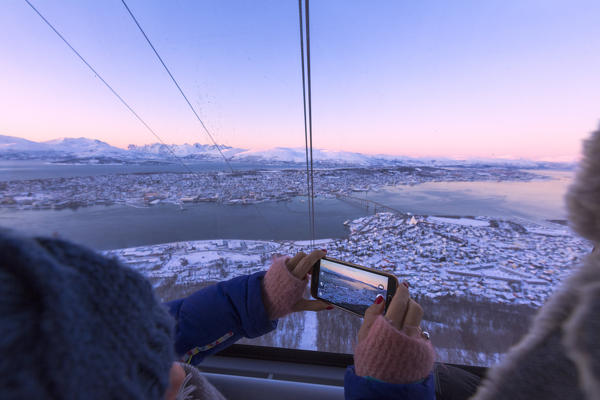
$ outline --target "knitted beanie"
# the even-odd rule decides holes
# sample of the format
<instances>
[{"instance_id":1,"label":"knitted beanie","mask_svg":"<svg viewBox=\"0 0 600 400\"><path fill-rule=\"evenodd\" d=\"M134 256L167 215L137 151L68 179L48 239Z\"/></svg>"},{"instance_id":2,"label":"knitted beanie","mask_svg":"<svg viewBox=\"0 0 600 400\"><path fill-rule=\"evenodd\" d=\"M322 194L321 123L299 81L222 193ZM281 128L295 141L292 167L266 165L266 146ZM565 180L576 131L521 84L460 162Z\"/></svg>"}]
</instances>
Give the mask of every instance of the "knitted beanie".
<instances>
[{"instance_id":1,"label":"knitted beanie","mask_svg":"<svg viewBox=\"0 0 600 400\"><path fill-rule=\"evenodd\" d=\"M0 229L0 391L2 399L162 399L167 388L169 372L174 356L172 337L172 320L165 308L157 301L150 285L140 274L114 260L103 257L90 250L64 241L42 238L23 238L12 232Z\"/></svg>"}]
</instances>

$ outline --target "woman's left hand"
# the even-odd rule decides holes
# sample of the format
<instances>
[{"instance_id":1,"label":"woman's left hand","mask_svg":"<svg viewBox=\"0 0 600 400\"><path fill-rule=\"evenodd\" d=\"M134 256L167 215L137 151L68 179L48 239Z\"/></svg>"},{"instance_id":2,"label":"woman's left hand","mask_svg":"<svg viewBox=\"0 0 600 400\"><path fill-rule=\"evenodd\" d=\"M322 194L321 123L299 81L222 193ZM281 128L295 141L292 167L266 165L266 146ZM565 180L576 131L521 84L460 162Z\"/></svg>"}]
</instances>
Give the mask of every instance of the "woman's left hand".
<instances>
[{"instance_id":1,"label":"woman's left hand","mask_svg":"<svg viewBox=\"0 0 600 400\"><path fill-rule=\"evenodd\" d=\"M333 308L323 301L305 299L303 296L305 289L308 284L308 276L312 271L313 266L322 258L327 254L322 250L316 250L307 255L301 251L292 258L282 257L275 259L264 278L263 283L263 298L267 312L270 319L278 319L292 312L303 311L318 311Z\"/></svg>"},{"instance_id":2,"label":"woman's left hand","mask_svg":"<svg viewBox=\"0 0 600 400\"><path fill-rule=\"evenodd\" d=\"M316 250L307 255L302 252L297 253L293 258L287 260L285 264L288 269L292 274L295 277L302 280L306 278L308 281L308 275L312 273L312 268L321 258L325 257L326 252L322 250ZM319 311L327 309L332 309L333 307L323 301L300 298L292 307L292 312L303 311Z\"/></svg>"}]
</instances>

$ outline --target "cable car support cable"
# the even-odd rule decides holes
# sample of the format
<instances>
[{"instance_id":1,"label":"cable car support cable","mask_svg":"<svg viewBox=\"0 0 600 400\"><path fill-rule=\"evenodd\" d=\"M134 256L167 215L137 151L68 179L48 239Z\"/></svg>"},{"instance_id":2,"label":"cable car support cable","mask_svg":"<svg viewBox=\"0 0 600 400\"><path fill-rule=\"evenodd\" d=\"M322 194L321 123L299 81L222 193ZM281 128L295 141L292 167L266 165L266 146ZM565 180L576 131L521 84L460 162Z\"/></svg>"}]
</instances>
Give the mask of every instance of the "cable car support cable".
<instances>
[{"instance_id":1,"label":"cable car support cable","mask_svg":"<svg viewBox=\"0 0 600 400\"><path fill-rule=\"evenodd\" d=\"M186 102L200 124L215 146L229 168L233 173L233 169L221 149L204 123L187 97L160 55L139 23L125 1L126 0L121 0L124 6L140 31L155 54L164 68Z\"/></svg>"},{"instance_id":2,"label":"cable car support cable","mask_svg":"<svg viewBox=\"0 0 600 400\"><path fill-rule=\"evenodd\" d=\"M303 99L305 138L306 161L307 171L307 192L309 207L309 220L311 244L314 248L315 234L315 218L314 195L313 151L312 128L311 82L310 51L310 35L309 12L309 0L305 0L305 23L303 23L302 14L302 0L298 0L299 12L300 34L301 65L303 90ZM306 62L305 57L304 29L306 32ZM307 121L307 107L308 109L308 124Z\"/></svg>"},{"instance_id":3,"label":"cable car support cable","mask_svg":"<svg viewBox=\"0 0 600 400\"><path fill-rule=\"evenodd\" d=\"M36 13L55 33L73 52L95 75L111 92L144 126L148 131L158 139L160 143L164 145L175 159L177 159L186 170L193 175L198 175L188 167L175 153L161 138L139 115L113 88L85 59L69 42L33 5L29 0L24 0Z\"/></svg>"}]
</instances>

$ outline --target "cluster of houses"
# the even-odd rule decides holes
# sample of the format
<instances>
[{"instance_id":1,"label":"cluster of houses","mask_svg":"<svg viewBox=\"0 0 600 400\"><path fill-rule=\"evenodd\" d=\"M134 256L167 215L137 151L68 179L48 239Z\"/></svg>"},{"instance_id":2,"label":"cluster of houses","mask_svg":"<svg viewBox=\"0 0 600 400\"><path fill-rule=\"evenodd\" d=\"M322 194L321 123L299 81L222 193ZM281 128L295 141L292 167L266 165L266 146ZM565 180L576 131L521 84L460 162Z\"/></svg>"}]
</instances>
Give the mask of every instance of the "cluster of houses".
<instances>
[{"instance_id":1,"label":"cluster of houses","mask_svg":"<svg viewBox=\"0 0 600 400\"><path fill-rule=\"evenodd\" d=\"M99 205L131 205L142 207L166 203L180 205L201 202L213 202L225 204L251 204L268 201L281 201L306 195L306 175L303 169L277 169L273 170L245 170L228 173L211 171L194 173L138 173L6 181L0 183L0 207L18 209L53 209L74 208ZM387 167L383 168L341 168L319 169L314 172L315 194L320 197L331 198L363 191L378 190L385 186L411 185L434 181L475 181L498 180L522 181L541 177L530 172L507 168L483 168Z\"/></svg>"}]
</instances>

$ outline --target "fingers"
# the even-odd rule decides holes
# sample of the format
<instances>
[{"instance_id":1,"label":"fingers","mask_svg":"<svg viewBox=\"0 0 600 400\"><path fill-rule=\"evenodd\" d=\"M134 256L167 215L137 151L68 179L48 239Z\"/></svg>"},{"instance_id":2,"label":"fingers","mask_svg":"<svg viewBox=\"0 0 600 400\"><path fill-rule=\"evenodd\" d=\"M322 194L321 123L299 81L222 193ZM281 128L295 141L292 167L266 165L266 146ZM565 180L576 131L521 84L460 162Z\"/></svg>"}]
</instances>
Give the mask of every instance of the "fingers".
<instances>
[{"instance_id":1,"label":"fingers","mask_svg":"<svg viewBox=\"0 0 600 400\"><path fill-rule=\"evenodd\" d=\"M423 316L423 310L421 306L414 300L410 299L407 312L404 321L404 326L410 326L419 327Z\"/></svg>"},{"instance_id":2,"label":"fingers","mask_svg":"<svg viewBox=\"0 0 600 400\"><path fill-rule=\"evenodd\" d=\"M397 290L388 308L385 316L396 329L401 330L403 326L406 313L407 313L409 301L410 300L408 288L404 285L398 285Z\"/></svg>"},{"instance_id":3,"label":"fingers","mask_svg":"<svg viewBox=\"0 0 600 400\"><path fill-rule=\"evenodd\" d=\"M320 311L333 308L334 307L329 305L329 304L319 300L300 299L293 307L293 312L302 311Z\"/></svg>"},{"instance_id":4,"label":"fingers","mask_svg":"<svg viewBox=\"0 0 600 400\"><path fill-rule=\"evenodd\" d=\"M359 342L368 336L368 332L378 316L384 313L385 305L385 301L382 295L378 295L375 301L365 312L364 319L358 334L358 340Z\"/></svg>"},{"instance_id":5,"label":"fingers","mask_svg":"<svg viewBox=\"0 0 600 400\"><path fill-rule=\"evenodd\" d=\"M293 275L300 279L304 279L305 276L311 271L313 266L322 258L326 256L326 252L321 250L314 250L310 254L306 256L301 258L296 267L291 271Z\"/></svg>"},{"instance_id":6,"label":"fingers","mask_svg":"<svg viewBox=\"0 0 600 400\"><path fill-rule=\"evenodd\" d=\"M408 336L417 337L421 336L420 326L423 315L423 310L421 306L411 298L408 304L408 309L404 321L403 330Z\"/></svg>"},{"instance_id":7,"label":"fingers","mask_svg":"<svg viewBox=\"0 0 600 400\"><path fill-rule=\"evenodd\" d=\"M289 259L286 261L286 265L289 271L292 272L296 267L302 258L303 258L307 255L303 252L298 252L293 258Z\"/></svg>"}]
</instances>

